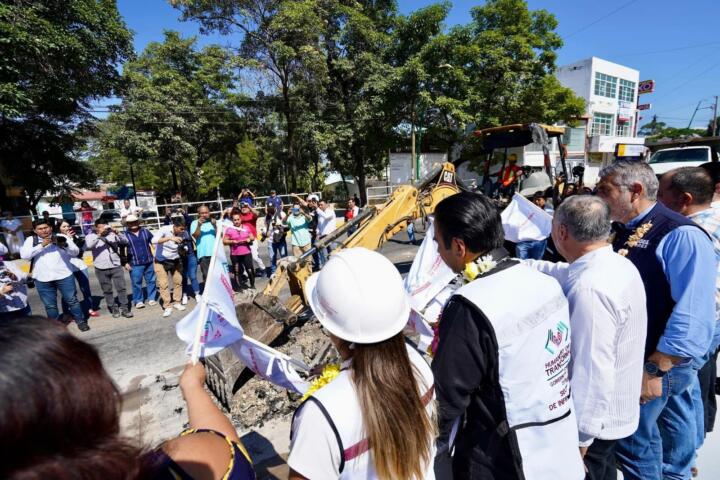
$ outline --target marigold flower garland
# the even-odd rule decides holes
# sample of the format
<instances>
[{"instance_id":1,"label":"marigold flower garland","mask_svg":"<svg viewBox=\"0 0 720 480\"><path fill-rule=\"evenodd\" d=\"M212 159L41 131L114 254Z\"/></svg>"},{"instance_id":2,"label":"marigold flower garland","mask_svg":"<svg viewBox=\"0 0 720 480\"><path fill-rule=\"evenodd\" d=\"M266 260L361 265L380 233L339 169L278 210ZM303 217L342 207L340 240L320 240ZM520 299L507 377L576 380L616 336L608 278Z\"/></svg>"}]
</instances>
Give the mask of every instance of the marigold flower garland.
<instances>
[{"instance_id":1,"label":"marigold flower garland","mask_svg":"<svg viewBox=\"0 0 720 480\"><path fill-rule=\"evenodd\" d=\"M629 253L629 249L633 248L637 246L639 242L652 227L653 226L652 222L645 222L636 228L625 243L624 245L628 247L619 249L617 253L625 258ZM615 239L613 234L609 239L609 244Z\"/></svg>"},{"instance_id":2,"label":"marigold flower garland","mask_svg":"<svg viewBox=\"0 0 720 480\"><path fill-rule=\"evenodd\" d=\"M301 402L304 401L315 392L332 381L335 378L339 375L341 369L339 364L329 364L324 367L322 372L320 376L312 382L310 386L306 392L301 399Z\"/></svg>"}]
</instances>

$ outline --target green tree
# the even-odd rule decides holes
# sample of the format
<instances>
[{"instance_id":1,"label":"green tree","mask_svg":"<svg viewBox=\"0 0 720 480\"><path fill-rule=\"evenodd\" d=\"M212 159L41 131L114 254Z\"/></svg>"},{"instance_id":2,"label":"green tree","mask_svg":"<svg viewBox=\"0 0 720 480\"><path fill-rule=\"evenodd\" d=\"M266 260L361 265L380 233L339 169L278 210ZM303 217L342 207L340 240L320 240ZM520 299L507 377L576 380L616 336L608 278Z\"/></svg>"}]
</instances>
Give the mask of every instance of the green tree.
<instances>
[{"instance_id":1,"label":"green tree","mask_svg":"<svg viewBox=\"0 0 720 480\"><path fill-rule=\"evenodd\" d=\"M0 122L0 163L4 168L3 181L11 185L23 186L32 210L46 191L58 193L91 184L90 170L80 161L82 140L75 135L88 118L92 100L121 94L123 85L118 67L132 55L131 35L121 18L113 0L61 0L50 2L11 0L0 4Z\"/></svg>"},{"instance_id":2,"label":"green tree","mask_svg":"<svg viewBox=\"0 0 720 480\"><path fill-rule=\"evenodd\" d=\"M298 86L303 83L314 82L316 77L323 76L324 58L318 48L318 38L323 27L319 10L322 2L311 0L231 0L219 2L214 0L171 0L172 4L181 10L183 18L199 21L204 31L216 31L223 34L240 33L243 39L238 48L239 64L249 72L258 74L270 82L271 91L263 96L268 106L281 114L284 120L286 170L291 190L297 191L299 171L304 167L299 163L298 146L298 134L299 118L307 105L297 93Z\"/></svg>"},{"instance_id":3,"label":"green tree","mask_svg":"<svg viewBox=\"0 0 720 480\"><path fill-rule=\"evenodd\" d=\"M167 31L164 42L151 42L138 58L126 64L123 74L129 88L120 105L108 118L108 128L103 128L100 143L104 148L121 153L127 160L154 171L150 164L157 164L164 170L158 183L164 193L179 190L192 197L212 190L220 184L216 178L203 176L213 170L204 168L206 164L231 152L242 137L244 122L237 112L236 103L241 100L234 91L234 66L227 51L217 46L208 46L198 51L195 38L182 39L177 32Z\"/></svg>"}]
</instances>

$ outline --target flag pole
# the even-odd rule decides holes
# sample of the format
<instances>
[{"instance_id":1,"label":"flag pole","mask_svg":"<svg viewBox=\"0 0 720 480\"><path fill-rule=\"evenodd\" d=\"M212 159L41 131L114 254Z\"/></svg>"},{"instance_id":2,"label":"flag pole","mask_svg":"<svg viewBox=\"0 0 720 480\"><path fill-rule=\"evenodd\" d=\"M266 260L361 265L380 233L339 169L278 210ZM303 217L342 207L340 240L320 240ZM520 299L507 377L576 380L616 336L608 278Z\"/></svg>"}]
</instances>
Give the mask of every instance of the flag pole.
<instances>
[{"instance_id":1,"label":"flag pole","mask_svg":"<svg viewBox=\"0 0 720 480\"><path fill-rule=\"evenodd\" d=\"M281 352L244 334L240 342L246 342L250 344L259 348L268 350L272 351L272 353L305 371L309 371L310 367L302 361L295 359Z\"/></svg>"},{"instance_id":2,"label":"flag pole","mask_svg":"<svg viewBox=\"0 0 720 480\"><path fill-rule=\"evenodd\" d=\"M200 354L201 338L205 326L208 306L208 291L207 286L208 278L204 278L205 283L201 301L199 318L201 319L197 323L192 349L191 357L191 361L193 365L197 364ZM222 221L216 221L215 228L216 232L216 236L213 249L213 253L211 259L208 270L208 277L211 277L210 273L214 270L216 262L218 247L223 248L221 244L223 235L222 228Z\"/></svg>"}]
</instances>

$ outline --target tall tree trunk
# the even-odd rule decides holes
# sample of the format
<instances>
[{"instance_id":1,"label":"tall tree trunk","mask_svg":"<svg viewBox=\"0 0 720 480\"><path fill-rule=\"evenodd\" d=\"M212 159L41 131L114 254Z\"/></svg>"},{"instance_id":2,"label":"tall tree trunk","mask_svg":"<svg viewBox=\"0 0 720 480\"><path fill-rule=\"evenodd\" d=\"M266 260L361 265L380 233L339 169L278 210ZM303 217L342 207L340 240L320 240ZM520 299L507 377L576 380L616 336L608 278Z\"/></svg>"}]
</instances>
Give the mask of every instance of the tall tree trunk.
<instances>
[{"instance_id":1,"label":"tall tree trunk","mask_svg":"<svg viewBox=\"0 0 720 480\"><path fill-rule=\"evenodd\" d=\"M282 81L282 91L284 107L284 112L287 128L286 144L289 179L293 192L297 192L296 163L296 157L294 149L295 126L293 122L291 111L291 105L289 87L287 81Z\"/></svg>"}]
</instances>

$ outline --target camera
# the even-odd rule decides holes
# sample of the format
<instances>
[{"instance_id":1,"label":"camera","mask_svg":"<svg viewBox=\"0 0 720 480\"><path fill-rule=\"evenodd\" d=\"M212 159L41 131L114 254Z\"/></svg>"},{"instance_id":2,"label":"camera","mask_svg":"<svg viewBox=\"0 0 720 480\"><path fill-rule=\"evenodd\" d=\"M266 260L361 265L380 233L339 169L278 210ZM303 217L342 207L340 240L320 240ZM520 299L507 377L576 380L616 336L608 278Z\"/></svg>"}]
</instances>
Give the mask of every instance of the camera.
<instances>
[{"instance_id":1,"label":"camera","mask_svg":"<svg viewBox=\"0 0 720 480\"><path fill-rule=\"evenodd\" d=\"M183 241L182 242L178 244L178 250L177 250L180 257L183 258L187 257L190 252L191 254L192 248L190 242L188 239L183 239Z\"/></svg>"},{"instance_id":2,"label":"camera","mask_svg":"<svg viewBox=\"0 0 720 480\"><path fill-rule=\"evenodd\" d=\"M100 235L102 236L106 236L110 234L112 232L112 228L108 226L102 231Z\"/></svg>"},{"instance_id":3,"label":"camera","mask_svg":"<svg viewBox=\"0 0 720 480\"><path fill-rule=\"evenodd\" d=\"M66 237L61 235L53 234L51 238L53 244L60 248L66 248L67 246L67 239Z\"/></svg>"},{"instance_id":4,"label":"camera","mask_svg":"<svg viewBox=\"0 0 720 480\"><path fill-rule=\"evenodd\" d=\"M572 168L572 175L575 177L581 177L584 175L585 167L581 165L576 165L576 166Z\"/></svg>"}]
</instances>

